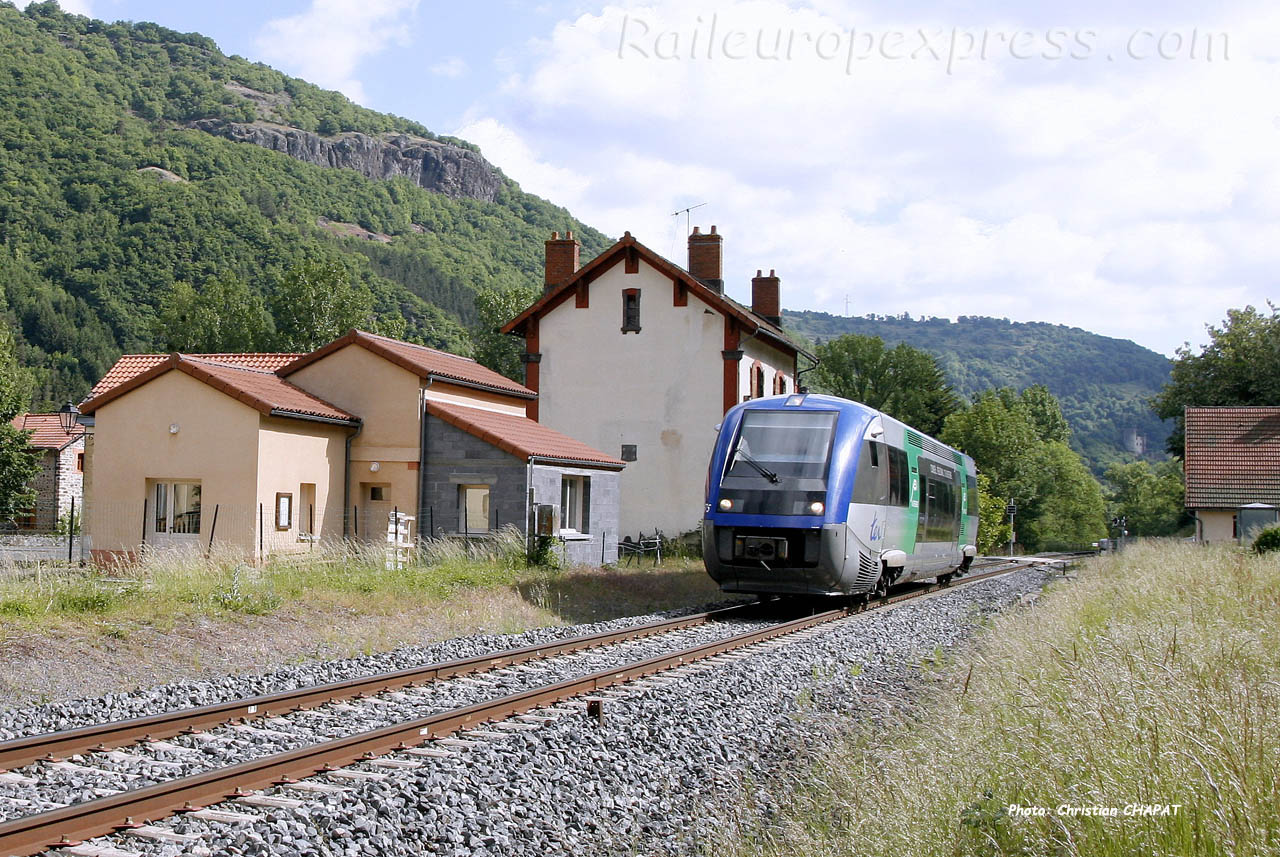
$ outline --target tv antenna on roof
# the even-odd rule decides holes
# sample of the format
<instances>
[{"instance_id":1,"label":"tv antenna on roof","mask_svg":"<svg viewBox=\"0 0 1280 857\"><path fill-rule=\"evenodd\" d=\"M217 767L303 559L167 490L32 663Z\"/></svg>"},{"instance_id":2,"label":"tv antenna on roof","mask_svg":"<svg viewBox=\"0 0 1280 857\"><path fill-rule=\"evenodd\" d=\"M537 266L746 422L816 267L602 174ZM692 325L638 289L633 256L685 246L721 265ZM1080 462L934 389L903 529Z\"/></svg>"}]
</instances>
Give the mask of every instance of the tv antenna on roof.
<instances>
[{"instance_id":1,"label":"tv antenna on roof","mask_svg":"<svg viewBox=\"0 0 1280 857\"><path fill-rule=\"evenodd\" d=\"M706 205L710 203L704 202L705 203L696 204L672 213L672 217L677 217L683 212L686 216L686 236L691 232L691 217L690 212L695 209Z\"/></svg>"}]
</instances>

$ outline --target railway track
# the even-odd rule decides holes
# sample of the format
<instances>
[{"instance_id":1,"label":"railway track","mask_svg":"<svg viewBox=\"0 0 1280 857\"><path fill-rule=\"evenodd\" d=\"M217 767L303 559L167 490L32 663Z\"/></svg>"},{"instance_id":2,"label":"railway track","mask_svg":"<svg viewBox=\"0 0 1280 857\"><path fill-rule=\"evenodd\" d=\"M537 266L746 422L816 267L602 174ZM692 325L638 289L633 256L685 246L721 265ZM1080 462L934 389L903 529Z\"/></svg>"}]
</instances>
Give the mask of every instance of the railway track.
<instances>
[{"instance_id":1,"label":"railway track","mask_svg":"<svg viewBox=\"0 0 1280 857\"><path fill-rule=\"evenodd\" d=\"M344 770L344 766L380 759L390 753L410 754L411 760L381 760L392 768L414 764L411 757L448 752L423 745L469 729L474 736L482 733L476 727L524 716L526 722L505 724L511 728L535 728L541 712L570 699L807 629L850 615L840 608L751 629L565 679L345 735L126 790L103 789L76 803L39 812L0 823L0 855L30 855L58 846L85 855L113 853L78 843L119 830L159 839L174 835L149 823L181 812L202 812L214 821L237 813L205 808L229 800L269 806L284 799L258 795L257 791L278 786L323 793L340 787L299 781L318 775L350 781L387 775L369 771ZM91 766L65 761L69 757L104 754L133 745L197 752L165 741L173 736L193 736L238 720L232 728L268 734L280 727L282 715L384 696L481 672L527 667L531 662L616 645L661 634L673 634L723 620L748 618L750 604L728 609L365 678L8 741L0 746L0 781L37 786L39 779L21 771L26 766L41 767L40 774L64 766L84 775ZM1042 561L997 562L975 567L966 578L949 586L931 585L897 593L866 608L879 610L1037 565Z\"/></svg>"}]
</instances>

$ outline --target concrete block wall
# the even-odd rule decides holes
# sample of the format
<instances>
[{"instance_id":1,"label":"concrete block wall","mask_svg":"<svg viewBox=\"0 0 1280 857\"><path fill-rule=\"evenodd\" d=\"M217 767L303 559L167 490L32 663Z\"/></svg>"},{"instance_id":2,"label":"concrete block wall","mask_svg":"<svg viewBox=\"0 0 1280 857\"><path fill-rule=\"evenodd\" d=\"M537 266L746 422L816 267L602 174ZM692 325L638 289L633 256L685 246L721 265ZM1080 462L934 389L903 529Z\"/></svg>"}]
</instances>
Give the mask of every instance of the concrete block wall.
<instances>
[{"instance_id":1,"label":"concrete block wall","mask_svg":"<svg viewBox=\"0 0 1280 857\"><path fill-rule=\"evenodd\" d=\"M562 476L582 476L589 480L589 498L587 538L566 540L556 548L566 565L597 565L617 562L617 543L619 539L619 474L615 471L560 466L538 463L533 466L532 485L536 504L548 504L560 508Z\"/></svg>"},{"instance_id":2,"label":"concrete block wall","mask_svg":"<svg viewBox=\"0 0 1280 857\"><path fill-rule=\"evenodd\" d=\"M459 497L459 484L486 484L490 486L490 529L513 525L525 533L527 464L520 459L429 414L427 425L426 458L424 480L424 505L430 509L419 523L419 530L425 537L428 526L434 526L433 536L458 534L463 529Z\"/></svg>"}]
</instances>

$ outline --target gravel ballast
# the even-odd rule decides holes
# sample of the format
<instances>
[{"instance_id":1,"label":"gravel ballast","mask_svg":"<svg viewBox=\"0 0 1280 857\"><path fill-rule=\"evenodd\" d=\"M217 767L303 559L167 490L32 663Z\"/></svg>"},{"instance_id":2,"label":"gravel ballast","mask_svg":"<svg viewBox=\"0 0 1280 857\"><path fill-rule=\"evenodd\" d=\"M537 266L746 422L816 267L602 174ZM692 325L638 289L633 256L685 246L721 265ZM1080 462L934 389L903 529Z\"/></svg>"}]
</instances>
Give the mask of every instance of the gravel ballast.
<instances>
[{"instance_id":1,"label":"gravel ballast","mask_svg":"<svg viewBox=\"0 0 1280 857\"><path fill-rule=\"evenodd\" d=\"M969 641L985 615L1035 597L1049 573L1034 568L889 610L859 615L704 665L681 668L605 704L603 723L574 712L501 739L483 740L439 758L396 756L421 762L421 767L396 769L391 776L366 781L327 779L348 789L339 793L305 795L303 807L293 808L226 806L261 818L252 824L223 824L185 815L162 823L167 830L199 836L199 843L167 843L120 837L103 840L125 850L151 855L190 853L265 855L320 855L698 853L715 823L716 809L746 783L760 784L796 765L854 719L880 719L910 699L924 659ZM504 637L477 637L326 664L309 664L216 682L186 682L136 693L0 713L0 734L25 734L345 678L569 636L659 617L647 617ZM591 671L603 653L585 653L572 669L577 674ZM463 691L443 689L432 705L471 700ZM93 788L75 771L66 773L68 790ZM471 690L487 698L515 691L506 683L498 693ZM177 765L200 764L183 753L170 760ZM246 736L265 747L277 740L265 735ZM387 770L364 763L353 767L374 773Z\"/></svg>"}]
</instances>

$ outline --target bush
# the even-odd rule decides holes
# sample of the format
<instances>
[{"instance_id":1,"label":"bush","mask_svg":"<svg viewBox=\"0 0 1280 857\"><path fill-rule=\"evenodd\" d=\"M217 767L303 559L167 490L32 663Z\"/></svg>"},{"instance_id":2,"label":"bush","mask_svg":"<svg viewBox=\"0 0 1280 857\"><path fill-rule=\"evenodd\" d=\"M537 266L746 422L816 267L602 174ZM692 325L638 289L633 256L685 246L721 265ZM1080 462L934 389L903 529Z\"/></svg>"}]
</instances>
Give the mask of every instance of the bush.
<instances>
[{"instance_id":1,"label":"bush","mask_svg":"<svg viewBox=\"0 0 1280 857\"><path fill-rule=\"evenodd\" d=\"M1275 551L1280 550L1280 526L1276 526L1265 529L1257 535L1253 543L1252 547L1255 553L1262 554Z\"/></svg>"}]
</instances>

